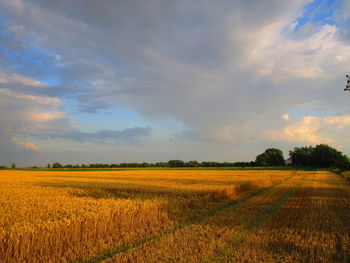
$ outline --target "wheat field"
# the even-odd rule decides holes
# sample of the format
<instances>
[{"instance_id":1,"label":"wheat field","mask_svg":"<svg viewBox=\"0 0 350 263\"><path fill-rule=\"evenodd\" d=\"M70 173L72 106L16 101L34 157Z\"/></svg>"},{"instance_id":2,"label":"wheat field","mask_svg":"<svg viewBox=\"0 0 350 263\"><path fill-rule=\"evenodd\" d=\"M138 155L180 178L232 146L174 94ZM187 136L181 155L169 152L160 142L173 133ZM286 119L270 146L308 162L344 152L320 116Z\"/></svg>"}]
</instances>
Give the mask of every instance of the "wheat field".
<instances>
[{"instance_id":1,"label":"wheat field","mask_svg":"<svg viewBox=\"0 0 350 263\"><path fill-rule=\"evenodd\" d=\"M181 170L77 171L35 171L5 170L0 172L0 262L109 262L296 262L350 262L350 188L347 181L339 175L326 171L219 170Z\"/></svg>"}]
</instances>

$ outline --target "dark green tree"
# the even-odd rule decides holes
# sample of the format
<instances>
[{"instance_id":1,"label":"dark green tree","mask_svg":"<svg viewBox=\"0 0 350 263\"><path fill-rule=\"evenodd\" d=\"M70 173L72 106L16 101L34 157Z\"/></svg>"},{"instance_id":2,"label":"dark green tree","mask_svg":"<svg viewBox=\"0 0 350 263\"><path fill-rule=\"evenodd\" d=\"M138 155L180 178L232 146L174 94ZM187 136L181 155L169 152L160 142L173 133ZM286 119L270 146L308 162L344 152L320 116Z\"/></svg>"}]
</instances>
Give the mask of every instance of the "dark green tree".
<instances>
[{"instance_id":1,"label":"dark green tree","mask_svg":"<svg viewBox=\"0 0 350 263\"><path fill-rule=\"evenodd\" d=\"M198 161L194 160L187 162L185 164L186 167L199 167L200 165L200 163Z\"/></svg>"},{"instance_id":2,"label":"dark green tree","mask_svg":"<svg viewBox=\"0 0 350 263\"><path fill-rule=\"evenodd\" d=\"M12 163L11 167L12 169L16 169L16 164L14 163Z\"/></svg>"},{"instance_id":3,"label":"dark green tree","mask_svg":"<svg viewBox=\"0 0 350 263\"><path fill-rule=\"evenodd\" d=\"M295 147L293 151L290 151L290 156L292 160L292 165L307 166L311 166L323 168L334 168L349 169L349 161L348 157L341 152L334 148L325 144L321 144L314 147L310 146L300 147Z\"/></svg>"},{"instance_id":4,"label":"dark green tree","mask_svg":"<svg viewBox=\"0 0 350 263\"><path fill-rule=\"evenodd\" d=\"M339 151L334 148L330 147L329 145L321 144L315 147L313 159L313 164L318 167L327 168L332 167L336 168L341 168L345 166L346 166L346 159L344 155Z\"/></svg>"},{"instance_id":5,"label":"dark green tree","mask_svg":"<svg viewBox=\"0 0 350 263\"><path fill-rule=\"evenodd\" d=\"M283 152L279 149L275 148L270 148L266 150L265 151L264 153L260 154L256 157L256 161L255 161L257 166L280 166L285 165L285 161L283 156Z\"/></svg>"},{"instance_id":6,"label":"dark green tree","mask_svg":"<svg viewBox=\"0 0 350 263\"><path fill-rule=\"evenodd\" d=\"M52 168L63 168L63 164L62 166L59 162L55 162L54 164L53 162Z\"/></svg>"},{"instance_id":7,"label":"dark green tree","mask_svg":"<svg viewBox=\"0 0 350 263\"><path fill-rule=\"evenodd\" d=\"M185 165L184 161L180 160L169 160L168 162L168 166L171 167L184 167Z\"/></svg>"},{"instance_id":8,"label":"dark green tree","mask_svg":"<svg viewBox=\"0 0 350 263\"><path fill-rule=\"evenodd\" d=\"M293 165L302 166L311 166L313 165L314 147L310 146L306 146L304 147L295 147L294 150L289 152L291 159Z\"/></svg>"}]
</instances>

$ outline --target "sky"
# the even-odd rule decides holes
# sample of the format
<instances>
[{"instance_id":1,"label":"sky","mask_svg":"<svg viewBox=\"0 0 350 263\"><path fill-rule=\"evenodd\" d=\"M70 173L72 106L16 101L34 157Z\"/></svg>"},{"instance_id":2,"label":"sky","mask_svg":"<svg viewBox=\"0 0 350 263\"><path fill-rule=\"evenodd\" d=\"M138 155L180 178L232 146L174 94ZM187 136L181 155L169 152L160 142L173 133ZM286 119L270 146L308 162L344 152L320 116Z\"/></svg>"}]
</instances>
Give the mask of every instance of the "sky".
<instances>
[{"instance_id":1,"label":"sky","mask_svg":"<svg viewBox=\"0 0 350 263\"><path fill-rule=\"evenodd\" d=\"M0 165L41 166L57 161L65 164L90 163L153 162L174 159L206 161L249 161L268 148L280 148L288 158L288 151L296 147L326 143L350 156L350 93L344 92L346 80L345 75L350 73L350 1L344 0L235 0L176 0L105 0L101 1L87 0L1 0L0 8Z\"/></svg>"}]
</instances>

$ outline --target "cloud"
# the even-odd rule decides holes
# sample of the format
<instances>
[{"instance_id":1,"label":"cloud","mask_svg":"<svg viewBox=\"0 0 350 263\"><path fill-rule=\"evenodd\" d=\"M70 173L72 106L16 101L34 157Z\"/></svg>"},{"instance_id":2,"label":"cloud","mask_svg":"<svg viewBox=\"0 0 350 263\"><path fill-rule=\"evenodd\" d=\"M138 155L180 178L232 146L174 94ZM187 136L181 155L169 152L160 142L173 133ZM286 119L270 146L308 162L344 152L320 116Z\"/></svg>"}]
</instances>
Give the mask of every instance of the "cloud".
<instances>
[{"instance_id":1,"label":"cloud","mask_svg":"<svg viewBox=\"0 0 350 263\"><path fill-rule=\"evenodd\" d=\"M82 143L87 142L102 144L109 144L134 145L139 145L141 138L146 137L151 135L151 127L144 128L140 127L135 127L133 128L129 128L122 130L102 130L97 132L91 133L84 132L74 129L67 130L63 131L43 131L37 134L32 134L32 136L39 138L46 139L50 138L55 139L61 139L70 140Z\"/></svg>"},{"instance_id":2,"label":"cloud","mask_svg":"<svg viewBox=\"0 0 350 263\"><path fill-rule=\"evenodd\" d=\"M322 127L343 126L345 121L312 119L295 122L285 115L281 118L280 113L299 110L310 116L333 113L343 115L350 110L348 99L343 93L345 69L350 68L350 47L344 32L348 27L341 23L311 23L301 24L305 6L312 0L293 0L289 1L269 0L253 3L244 0L232 1L221 0L217 2L180 0L176 1L102 1L54 1L6 0L1 3L0 13L6 22L0 25L3 32L0 36L0 73L0 95L5 106L0 106L4 113L1 119L4 130L29 135L34 133L51 134L51 139L56 140L65 136L68 140L103 142L103 138L114 141L123 140L122 130L114 131L109 122L101 124L101 131L88 133L80 130L71 119L89 119L92 127L96 117L104 110L112 111L118 105L134 110L150 123L155 119L165 127L167 120L174 119L184 127L181 134L176 129L167 132L167 136L183 146L182 152L187 152L189 141L206 145L201 152L209 152L216 147L234 158L244 151L249 152L253 144L267 145L265 134L272 130L279 131L288 142L292 140L292 125L296 125L299 140L307 141L338 140L340 135L332 135L322 132ZM344 21L349 17L347 9L342 11L339 20ZM41 85L52 77L57 80L55 84ZM289 124L284 132L279 129L287 119ZM155 130L152 139L162 143ZM138 138L149 136L144 130ZM153 126L147 123L134 127ZM159 159L163 154L153 157Z\"/></svg>"},{"instance_id":3,"label":"cloud","mask_svg":"<svg viewBox=\"0 0 350 263\"><path fill-rule=\"evenodd\" d=\"M209 143L216 142L232 142L236 140L237 138L234 133L234 129L233 127L225 126L221 126L223 127L219 127L213 128L216 130L210 130L208 133L208 130L195 130L197 129L189 130L184 130L175 134L173 138L173 139L178 140L192 141L211 142Z\"/></svg>"},{"instance_id":4,"label":"cloud","mask_svg":"<svg viewBox=\"0 0 350 263\"><path fill-rule=\"evenodd\" d=\"M350 116L348 115L344 116L333 116L324 118L323 121L328 124L332 125L336 125L337 130L338 129L341 129L345 127L346 126L350 125Z\"/></svg>"},{"instance_id":5,"label":"cloud","mask_svg":"<svg viewBox=\"0 0 350 263\"><path fill-rule=\"evenodd\" d=\"M57 107L61 105L61 101L57 98L44 96L27 94L25 93L21 93L5 88L0 88L0 94L3 98L7 97L8 99L15 100L19 100L37 104L42 105L46 105L54 107Z\"/></svg>"},{"instance_id":6,"label":"cloud","mask_svg":"<svg viewBox=\"0 0 350 263\"><path fill-rule=\"evenodd\" d=\"M29 112L28 114L28 118L30 118L33 122L40 123L50 122L51 121L64 118L66 115L65 113L61 112Z\"/></svg>"},{"instance_id":7,"label":"cloud","mask_svg":"<svg viewBox=\"0 0 350 263\"><path fill-rule=\"evenodd\" d=\"M0 137L7 138L12 142L26 149L30 149L37 152L41 150L31 142L23 142L20 137L30 137L36 139L61 139L72 140L78 142L88 142L105 144L110 143L115 143L133 145L140 143L140 138L151 135L151 128L142 128L138 127L130 128L118 131L105 129L94 133L89 133L80 131L78 126L70 120L67 114L58 110L62 104L59 98L31 95L15 92L8 89L0 89L0 104L1 102L0 110L7 113L0 115L0 120L4 127L0 133Z\"/></svg>"},{"instance_id":8,"label":"cloud","mask_svg":"<svg viewBox=\"0 0 350 263\"><path fill-rule=\"evenodd\" d=\"M18 145L23 148L29 150L36 152L40 152L41 151L39 147L34 144L30 142L25 142L21 141L21 139L17 136L12 134L11 137L12 142L13 142L17 145Z\"/></svg>"},{"instance_id":9,"label":"cloud","mask_svg":"<svg viewBox=\"0 0 350 263\"><path fill-rule=\"evenodd\" d=\"M23 76L16 74L6 75L8 74L1 74L1 71L0 73L0 84L13 84L11 83L19 84L32 87L43 87L48 86L48 85L34 79Z\"/></svg>"},{"instance_id":10,"label":"cloud","mask_svg":"<svg viewBox=\"0 0 350 263\"><path fill-rule=\"evenodd\" d=\"M280 130L271 131L270 135L273 140L278 140L291 142L304 143L318 144L322 143L331 144L335 144L340 145L334 137L337 130L345 128L346 126L350 126L350 115L345 115L343 116L330 116L321 118L314 116L306 116L297 122L289 125Z\"/></svg>"},{"instance_id":11,"label":"cloud","mask_svg":"<svg viewBox=\"0 0 350 263\"><path fill-rule=\"evenodd\" d=\"M26 81L17 76L14 79L12 75L10 78L3 77L7 80L5 84L9 83L22 86L17 90L13 90L9 88L0 87L0 110L2 113L0 116L1 127L0 134L0 142L3 146L3 153L0 157L5 159L10 157L2 155L11 154L11 150L7 147L19 146L20 149L24 149L27 153L36 152L38 153L47 151L44 143L41 148L30 140L34 140L40 144L41 141L49 140L54 141L60 139L68 140L81 143L88 142L107 145L109 144L118 145L140 145L143 137L151 136L151 128L141 128L139 127L129 128L117 131L104 129L99 131L90 133L81 131L77 125L69 119L69 115L59 110L62 105L62 101L58 98L48 96L43 94L39 95L31 94L31 91L26 92L25 88L29 89L40 82L33 79ZM18 155L18 152L13 153Z\"/></svg>"},{"instance_id":12,"label":"cloud","mask_svg":"<svg viewBox=\"0 0 350 263\"><path fill-rule=\"evenodd\" d=\"M283 114L281 117L282 119L287 121L290 120L290 116L287 114Z\"/></svg>"},{"instance_id":13,"label":"cloud","mask_svg":"<svg viewBox=\"0 0 350 263\"><path fill-rule=\"evenodd\" d=\"M1 159L8 159L15 158L11 155L21 155L18 151L13 151L13 147L26 150L25 152L29 154L32 152L41 152L42 150L39 146L34 143L27 140L28 133L34 133L44 129L56 129L52 122L56 120L63 120L65 115L64 113L57 111L61 104L60 99L41 95L39 96L23 93L0 87L0 121L1 125L0 134L0 142L3 150L0 156ZM69 126L69 122L64 122L64 126ZM27 86L28 88L32 86Z\"/></svg>"},{"instance_id":14,"label":"cloud","mask_svg":"<svg viewBox=\"0 0 350 263\"><path fill-rule=\"evenodd\" d=\"M48 50L58 48L62 50L62 66L59 71L63 86L78 82L86 85L86 94L82 96L73 90L70 94L76 98L81 109L87 112L95 112L120 102L147 115L170 115L188 124L194 119L203 124L208 119L219 119L217 115L228 109L229 117L234 118L238 111L258 111L254 105L265 107L262 102L249 101L251 96L261 88L258 79L252 80L251 70L264 65L266 61L271 61L268 52L275 43L269 39L279 38L280 30L292 19L300 13L300 8L309 1L288 1L288 5L282 5L277 1L269 1L251 6L244 1L229 2L225 1L213 5L209 2L205 5L184 1L168 4L156 1L151 6L135 0L124 4L118 2L108 1L102 5L98 3L91 3L87 5L80 1L65 1L49 6L43 1L32 2L28 1L7 2L7 7L24 28L20 32L28 32L28 36L20 34L21 38L29 37L38 39L38 47ZM203 117L211 112L203 111L208 103L212 105L211 109L214 116ZM281 40L278 42L279 50L286 43ZM275 66L273 60L265 74ZM80 15L75 15L70 10L80 10ZM129 12L133 18L131 23L130 17ZM26 17L21 16L25 11Z\"/></svg>"},{"instance_id":15,"label":"cloud","mask_svg":"<svg viewBox=\"0 0 350 263\"><path fill-rule=\"evenodd\" d=\"M340 72L342 72L343 68L349 66L350 50L349 45L341 41L338 37L338 28L333 25L324 25L317 31L302 39L294 38L289 38L273 29L273 32L262 35L258 45L255 48L252 59L264 66L257 71L261 75L268 75L272 81L278 83L285 79L302 78L315 80L320 79L326 80L335 77ZM290 30L289 34L293 36L294 32ZM268 65L264 65L264 61L269 61Z\"/></svg>"}]
</instances>

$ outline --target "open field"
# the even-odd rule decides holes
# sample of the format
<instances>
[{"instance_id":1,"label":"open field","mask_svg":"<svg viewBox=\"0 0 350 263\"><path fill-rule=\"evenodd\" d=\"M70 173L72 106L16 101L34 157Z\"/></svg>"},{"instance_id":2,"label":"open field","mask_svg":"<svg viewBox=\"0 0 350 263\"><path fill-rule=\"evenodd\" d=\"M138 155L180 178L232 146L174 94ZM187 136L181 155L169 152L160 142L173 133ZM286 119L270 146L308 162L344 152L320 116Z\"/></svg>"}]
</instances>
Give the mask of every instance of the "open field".
<instances>
[{"instance_id":1,"label":"open field","mask_svg":"<svg viewBox=\"0 0 350 263\"><path fill-rule=\"evenodd\" d=\"M5 170L0 172L0 262L192 262L350 262L350 187L347 181L339 175L325 171L231 170L166 170L28 171Z\"/></svg>"}]
</instances>

